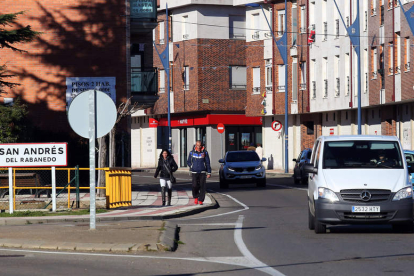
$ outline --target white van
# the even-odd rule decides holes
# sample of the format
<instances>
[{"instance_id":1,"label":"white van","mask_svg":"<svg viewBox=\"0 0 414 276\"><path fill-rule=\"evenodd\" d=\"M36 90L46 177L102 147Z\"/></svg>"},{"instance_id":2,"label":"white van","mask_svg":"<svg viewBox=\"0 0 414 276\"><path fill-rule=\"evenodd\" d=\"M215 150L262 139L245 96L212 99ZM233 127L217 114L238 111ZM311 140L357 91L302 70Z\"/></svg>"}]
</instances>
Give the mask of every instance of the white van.
<instances>
[{"instance_id":1,"label":"white van","mask_svg":"<svg viewBox=\"0 0 414 276\"><path fill-rule=\"evenodd\" d=\"M400 142L397 137L387 136L374 136L355 135L351 136L322 136L317 139L313 148L310 164L305 165L305 171L309 173L308 192L309 214L309 228L317 233L326 233L326 225L347 224L392 224L396 230L413 231L413 197L412 184L408 174L407 165Z\"/></svg>"}]
</instances>

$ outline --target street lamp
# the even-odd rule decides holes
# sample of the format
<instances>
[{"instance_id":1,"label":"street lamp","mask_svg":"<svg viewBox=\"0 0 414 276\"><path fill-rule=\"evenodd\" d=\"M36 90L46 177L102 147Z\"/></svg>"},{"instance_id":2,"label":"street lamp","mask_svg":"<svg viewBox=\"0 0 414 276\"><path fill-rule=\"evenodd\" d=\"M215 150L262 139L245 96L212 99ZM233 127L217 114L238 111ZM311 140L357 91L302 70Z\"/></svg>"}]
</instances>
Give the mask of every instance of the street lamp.
<instances>
[{"instance_id":1,"label":"street lamp","mask_svg":"<svg viewBox=\"0 0 414 276\"><path fill-rule=\"evenodd\" d=\"M289 169L288 154L288 77L287 44L287 0L285 0L285 10L286 10L284 18L284 32L282 36L279 40L276 40L274 33L272 28L261 4L253 3L246 4L245 6L255 8L260 7L264 16L266 20L271 33L273 39L278 48L280 54L284 63L285 71L285 122L284 126L285 136L285 173L288 173Z\"/></svg>"}]
</instances>

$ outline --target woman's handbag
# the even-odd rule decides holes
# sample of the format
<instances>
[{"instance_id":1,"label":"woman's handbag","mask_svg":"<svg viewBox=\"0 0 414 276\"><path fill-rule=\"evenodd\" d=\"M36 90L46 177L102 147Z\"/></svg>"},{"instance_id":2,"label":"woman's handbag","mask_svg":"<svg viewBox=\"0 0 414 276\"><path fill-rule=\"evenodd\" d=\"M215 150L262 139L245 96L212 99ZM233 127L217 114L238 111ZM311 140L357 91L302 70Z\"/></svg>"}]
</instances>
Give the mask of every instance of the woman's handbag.
<instances>
[{"instance_id":1,"label":"woman's handbag","mask_svg":"<svg viewBox=\"0 0 414 276\"><path fill-rule=\"evenodd\" d=\"M170 175L170 180L172 184L176 183L176 178L175 178L170 170L166 164L166 162L163 163L165 164L163 164L169 173Z\"/></svg>"}]
</instances>

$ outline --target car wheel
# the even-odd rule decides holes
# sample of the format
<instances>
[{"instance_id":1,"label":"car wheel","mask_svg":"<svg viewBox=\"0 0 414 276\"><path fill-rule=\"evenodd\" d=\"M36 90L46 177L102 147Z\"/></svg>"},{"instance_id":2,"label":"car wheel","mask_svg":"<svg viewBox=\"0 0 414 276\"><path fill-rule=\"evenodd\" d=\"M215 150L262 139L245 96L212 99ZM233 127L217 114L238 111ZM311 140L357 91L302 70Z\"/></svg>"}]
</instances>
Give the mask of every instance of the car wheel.
<instances>
[{"instance_id":1,"label":"car wheel","mask_svg":"<svg viewBox=\"0 0 414 276\"><path fill-rule=\"evenodd\" d=\"M262 179L264 180L259 180L256 184L257 187L266 187L266 178Z\"/></svg>"},{"instance_id":2,"label":"car wheel","mask_svg":"<svg viewBox=\"0 0 414 276\"><path fill-rule=\"evenodd\" d=\"M219 184L220 182L220 189L227 189L229 188L229 184L222 178L220 176Z\"/></svg>"},{"instance_id":3,"label":"car wheel","mask_svg":"<svg viewBox=\"0 0 414 276\"><path fill-rule=\"evenodd\" d=\"M392 225L394 231L398 232L409 233L413 233L414 229L414 227L413 223L409 223L411 224L398 224Z\"/></svg>"},{"instance_id":4,"label":"car wheel","mask_svg":"<svg viewBox=\"0 0 414 276\"><path fill-rule=\"evenodd\" d=\"M314 230L316 234L322 234L326 233L326 225L319 222L317 218L317 213L315 208L314 225Z\"/></svg>"},{"instance_id":5,"label":"car wheel","mask_svg":"<svg viewBox=\"0 0 414 276\"><path fill-rule=\"evenodd\" d=\"M309 230L314 230L315 228L315 219L313 215L312 215L309 206L308 209L308 224Z\"/></svg>"}]
</instances>

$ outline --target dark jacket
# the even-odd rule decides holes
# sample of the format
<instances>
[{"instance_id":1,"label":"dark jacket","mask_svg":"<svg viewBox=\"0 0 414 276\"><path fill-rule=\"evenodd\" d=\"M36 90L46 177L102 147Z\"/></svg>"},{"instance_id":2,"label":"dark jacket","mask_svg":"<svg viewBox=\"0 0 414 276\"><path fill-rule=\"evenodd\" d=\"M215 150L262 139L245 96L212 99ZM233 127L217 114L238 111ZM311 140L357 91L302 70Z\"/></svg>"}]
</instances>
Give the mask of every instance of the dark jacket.
<instances>
[{"instance_id":1,"label":"dark jacket","mask_svg":"<svg viewBox=\"0 0 414 276\"><path fill-rule=\"evenodd\" d=\"M190 152L188 158L187 163L189 167L191 172L196 173L203 173L208 172L206 173L211 174L211 170L210 163L209 155L205 148L203 147L200 152L196 151L195 148Z\"/></svg>"},{"instance_id":2,"label":"dark jacket","mask_svg":"<svg viewBox=\"0 0 414 276\"><path fill-rule=\"evenodd\" d=\"M163 157L160 157L158 161L158 165L154 175L154 177L157 177L159 173L160 175L160 177L169 179L170 178L170 174L164 165L164 162L172 173L176 171L178 168L178 167L173 157L169 155L165 161Z\"/></svg>"}]
</instances>

